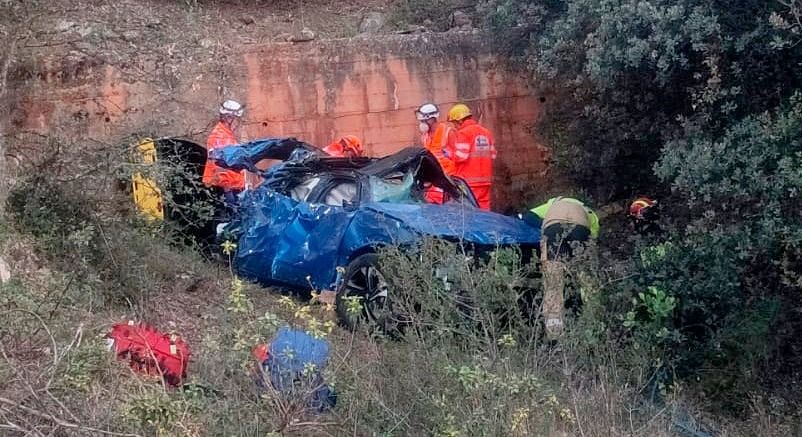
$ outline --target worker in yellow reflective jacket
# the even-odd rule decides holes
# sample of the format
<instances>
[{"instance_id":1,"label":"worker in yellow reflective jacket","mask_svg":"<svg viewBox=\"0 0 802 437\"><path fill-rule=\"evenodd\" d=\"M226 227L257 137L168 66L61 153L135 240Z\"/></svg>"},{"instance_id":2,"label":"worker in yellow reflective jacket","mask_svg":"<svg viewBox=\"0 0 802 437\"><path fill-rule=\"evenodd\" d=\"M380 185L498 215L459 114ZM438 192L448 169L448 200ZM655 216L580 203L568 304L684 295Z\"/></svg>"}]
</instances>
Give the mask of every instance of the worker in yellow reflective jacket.
<instances>
[{"instance_id":1,"label":"worker in yellow reflective jacket","mask_svg":"<svg viewBox=\"0 0 802 437\"><path fill-rule=\"evenodd\" d=\"M564 290L566 269L565 261L573 257L575 250L584 247L589 238L597 238L600 230L599 219L595 212L576 199L564 197L556 197L539 206L534 208L522 217L527 222L541 227L541 260L544 290L543 301L543 312L547 337L557 339L563 331L563 311L565 304Z\"/></svg>"}]
</instances>

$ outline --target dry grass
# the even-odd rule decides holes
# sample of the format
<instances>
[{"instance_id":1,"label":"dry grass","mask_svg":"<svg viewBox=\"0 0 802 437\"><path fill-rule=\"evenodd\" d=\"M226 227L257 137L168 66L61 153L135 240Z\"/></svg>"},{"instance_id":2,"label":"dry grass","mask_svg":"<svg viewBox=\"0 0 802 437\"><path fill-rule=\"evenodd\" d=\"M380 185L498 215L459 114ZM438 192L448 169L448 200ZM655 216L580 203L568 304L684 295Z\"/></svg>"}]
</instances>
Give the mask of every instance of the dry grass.
<instances>
[{"instance_id":1,"label":"dry grass","mask_svg":"<svg viewBox=\"0 0 802 437\"><path fill-rule=\"evenodd\" d=\"M693 398L677 388L661 407L646 402L643 393L649 379L649 360L610 338L617 329L596 301L590 298L559 349L541 341L540 327L519 310L516 285L529 268L516 263L509 253L499 252L485 264L463 264L452 246L435 242L423 247L423 257L391 250L383 255L399 305L416 309L413 325L399 342L374 334L364 327L352 332L336 327L333 310L250 284L235 281L226 265L206 261L189 249L167 245L161 231L139 225L108 209L108 193L96 194L60 180L60 191L28 213L5 216L0 221L0 252L13 270L13 280L0 286L0 430L7 435L140 435L144 436L289 435L363 435L668 436L676 421L687 421L688 410L728 435L792 435L800 429L790 416L779 414L768 401L754 401L751 413L741 421L706 415L694 409ZM324 415L309 415L302 409L304 392L290 399L272 390L258 391L253 380L252 345L269 340L280 325L294 326L328 338L333 354L324 375L340 395L336 409ZM105 350L102 337L113 323L132 318L147 321L166 331L173 331L188 339L193 355L186 390L167 390L161 382L134 374ZM459 266L451 275L462 294L446 293L432 272L439 262ZM609 278L575 274L585 288L601 293ZM90 214L80 218L72 203L63 201L65 195L75 196Z\"/></svg>"},{"instance_id":2,"label":"dry grass","mask_svg":"<svg viewBox=\"0 0 802 437\"><path fill-rule=\"evenodd\" d=\"M47 435L52 432L71 432L77 435L264 435L274 431L290 435L496 435L605 436L670 436L671 421L679 416L679 400L671 399L662 407L649 406L639 394L641 387L632 384L632 371L605 354L591 362L576 356L569 339L561 350L536 342L494 352L495 358L483 353L476 338L447 339L433 335L401 342L335 328L327 336L333 347L333 357L325 373L340 395L338 407L329 415L306 416L297 402L270 391L258 395L251 380L249 349L254 342L266 340L281 323L328 332L322 325L333 317L325 308L267 294L265 289L245 284L243 301L234 302L226 276L208 276L205 288L172 287L150 296L149 306L166 308L160 312L139 308L142 318L158 321L163 329L173 329L191 339L194 357L190 370L190 391L166 391L159 381L142 378L108 356L99 338L111 324L132 314L118 307L91 308L80 296L80 288L49 270L25 271L30 259L12 265L16 280L1 287L4 323L0 335L0 428L9 435ZM755 402L751 414L744 421L720 426L723 435L793 435L793 425L771 414L763 402ZM38 288L50 281L52 289L66 289L66 300L56 309L51 304L52 292ZM29 245L15 233L7 234L3 245ZM33 265L48 264L39 258Z\"/></svg>"}]
</instances>

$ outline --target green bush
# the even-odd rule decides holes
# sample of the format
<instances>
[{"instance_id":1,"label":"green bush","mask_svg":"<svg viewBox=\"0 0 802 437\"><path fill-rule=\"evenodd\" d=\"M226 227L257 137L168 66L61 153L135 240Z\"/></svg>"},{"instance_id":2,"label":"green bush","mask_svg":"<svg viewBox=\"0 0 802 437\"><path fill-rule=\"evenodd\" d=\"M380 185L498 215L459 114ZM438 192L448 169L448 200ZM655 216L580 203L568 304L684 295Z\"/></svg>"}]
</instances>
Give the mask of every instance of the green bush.
<instances>
[{"instance_id":1,"label":"green bush","mask_svg":"<svg viewBox=\"0 0 802 437\"><path fill-rule=\"evenodd\" d=\"M66 264L96 262L98 253L92 249L101 245L102 241L93 219L91 206L87 200L78 196L69 195L57 185L42 178L33 178L12 188L7 201L8 211L17 224L25 231L37 238L56 259L63 259Z\"/></svg>"},{"instance_id":2,"label":"green bush","mask_svg":"<svg viewBox=\"0 0 802 437\"><path fill-rule=\"evenodd\" d=\"M781 2L745 1L733 7L730 2L711 2L694 0L645 2L636 0L614 2L602 0L540 1L497 0L487 6L488 25L500 47L531 71L535 85L541 90L547 110L540 126L547 143L553 146L558 162L566 173L598 196L626 195L645 189L654 192L656 180L650 169L666 142L683 134L683 122L689 120L711 132L718 132L740 117L772 108L789 95L802 76L797 65L786 60L798 58L802 45L770 43L794 38L792 30L772 25L769 18L789 15Z\"/></svg>"},{"instance_id":3,"label":"green bush","mask_svg":"<svg viewBox=\"0 0 802 437\"><path fill-rule=\"evenodd\" d=\"M138 217L116 215L108 209L103 200L95 198L82 188L85 181L65 183L35 177L20 182L11 189L7 203L7 213L18 229L33 237L40 254L73 278L76 286L85 285L99 292L98 296L110 302L124 303L129 305L141 303L179 274L193 269L195 265L186 263L186 253L180 254L163 243L178 240L170 229L146 221Z\"/></svg>"},{"instance_id":4,"label":"green bush","mask_svg":"<svg viewBox=\"0 0 802 437\"><path fill-rule=\"evenodd\" d=\"M570 333L563 341L564 349L554 350L543 340L538 301L539 283L532 280L534 266L521 263L521 254L514 250L497 250L477 262L457 245L438 241L427 241L414 252L391 247L381 252L380 261L396 311L405 315L408 323L403 330L402 341L387 341L379 337L367 350L380 349L369 361L359 354L349 358L332 376L343 402L337 407L347 411L350 418L345 428L376 435L546 435L558 432L574 435L580 428L589 435L601 435L624 424L623 399L630 399L636 394L621 389L637 371L613 375L607 371L615 360L598 301L599 280L571 267L571 290L585 289L591 308L569 319ZM606 398L611 407L601 420L590 419L600 404L599 393L605 388L621 398ZM660 435L664 424L658 419L646 427L645 434ZM574 394L567 387L586 384L589 391ZM637 423L649 416L647 409L632 419ZM633 387L643 382L633 378ZM586 376L595 380L580 383Z\"/></svg>"},{"instance_id":5,"label":"green bush","mask_svg":"<svg viewBox=\"0 0 802 437\"><path fill-rule=\"evenodd\" d=\"M566 2L501 0L486 3L487 23L500 47L531 74L544 99L545 112L539 130L554 150L562 170L598 197L613 198L645 193L661 196L668 231L663 242L655 240L640 248L625 265L633 264L630 279L611 286L598 316L610 326L616 323L626 329L622 340L685 381L700 381L707 396L728 409L741 411L750 405L749 393L792 377L787 369L800 365L799 324L794 322L802 283L802 202L797 201L802 183L802 108L799 95L802 73L797 61L802 53L799 2L641 1L571 0Z\"/></svg>"},{"instance_id":6,"label":"green bush","mask_svg":"<svg viewBox=\"0 0 802 437\"><path fill-rule=\"evenodd\" d=\"M716 385L733 389L746 382L754 382L764 361L771 356L776 367L786 360L796 362L798 357L777 355L779 350L792 350L788 346L796 342L799 331L789 332L783 336L769 335L776 330L778 320L788 319L797 309L800 290L800 255L802 251L802 204L794 200L802 187L802 100L796 95L777 110L747 117L735 123L720 136L715 137L700 131L690 132L686 140L678 140L666 146L662 159L656 168L657 172L686 201L677 208L687 208L690 220L675 244L659 261L645 266L647 280L669 291L679 299L679 326L692 346L683 360L688 369L722 370L716 378ZM721 375L732 375L727 384L723 384ZM739 367L737 372L722 371L733 366ZM719 394L724 397L731 396L730 392L722 390Z\"/></svg>"}]
</instances>

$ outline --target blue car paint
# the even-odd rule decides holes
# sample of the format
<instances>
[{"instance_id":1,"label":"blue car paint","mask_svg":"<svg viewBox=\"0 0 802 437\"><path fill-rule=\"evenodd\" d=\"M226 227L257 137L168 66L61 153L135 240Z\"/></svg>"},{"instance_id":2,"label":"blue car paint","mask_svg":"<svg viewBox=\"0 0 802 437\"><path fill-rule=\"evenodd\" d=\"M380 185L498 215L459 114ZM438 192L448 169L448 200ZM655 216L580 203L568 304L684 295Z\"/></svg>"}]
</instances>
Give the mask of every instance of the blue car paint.
<instances>
[{"instance_id":1,"label":"blue car paint","mask_svg":"<svg viewBox=\"0 0 802 437\"><path fill-rule=\"evenodd\" d=\"M240 215L243 232L239 239L235 262L237 269L242 276L262 282L277 282L298 287L313 287L317 289L332 289L336 278L336 267L345 265L357 254L375 247L391 245L411 246L428 236L489 246L518 244L537 245L540 237L539 230L529 227L520 220L460 205L398 204L368 203L353 209L323 205L302 204L272 190L256 189L243 196Z\"/></svg>"},{"instance_id":2,"label":"blue car paint","mask_svg":"<svg viewBox=\"0 0 802 437\"><path fill-rule=\"evenodd\" d=\"M462 240L478 244L487 245L536 244L540 241L540 233L520 220L494 213L463 205L404 204L382 203L373 203L364 205L366 209L392 218L397 221L404 223L419 234L435 236L455 240Z\"/></svg>"},{"instance_id":3,"label":"blue car paint","mask_svg":"<svg viewBox=\"0 0 802 437\"><path fill-rule=\"evenodd\" d=\"M235 170L246 170L257 173L261 171L255 165L263 159L275 159L279 160L300 159L308 155L322 153L315 147L291 138L267 138L248 142L237 145L214 149L208 152L208 157L218 162L221 166Z\"/></svg>"},{"instance_id":4,"label":"blue car paint","mask_svg":"<svg viewBox=\"0 0 802 437\"><path fill-rule=\"evenodd\" d=\"M529 226L521 220L482 210L463 204L438 205L410 203L363 203L355 207L345 207L299 202L264 185L242 193L238 215L231 226L239 232L235 263L236 269L241 276L264 283L279 283L301 288L334 289L337 267L344 266L357 255L373 248L390 245L413 246L427 236L465 242L488 247L503 245L521 245L536 246L540 239L540 230ZM304 159L315 153L308 150L289 150L287 139L266 139L213 151L210 156L226 167L236 169L254 169L253 162L263 158L284 159ZM266 181L277 175L278 169L265 174Z\"/></svg>"},{"instance_id":5,"label":"blue car paint","mask_svg":"<svg viewBox=\"0 0 802 437\"><path fill-rule=\"evenodd\" d=\"M240 208L239 220L232 225L243 230L239 238L235 263L238 272L244 277L265 283L277 282L298 287L312 286L319 289L334 282L332 277L340 242L332 238L334 232L346 229L351 217L339 208L323 205L312 205L297 202L288 197L270 190L256 189L244 194Z\"/></svg>"}]
</instances>

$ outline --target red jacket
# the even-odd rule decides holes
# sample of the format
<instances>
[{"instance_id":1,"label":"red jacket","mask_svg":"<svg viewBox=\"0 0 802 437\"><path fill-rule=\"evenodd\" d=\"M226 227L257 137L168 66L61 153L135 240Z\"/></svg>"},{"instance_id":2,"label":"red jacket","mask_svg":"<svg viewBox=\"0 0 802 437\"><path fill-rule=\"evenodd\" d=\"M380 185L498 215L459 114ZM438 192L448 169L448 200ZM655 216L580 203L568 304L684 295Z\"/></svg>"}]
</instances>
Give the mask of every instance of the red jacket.
<instances>
[{"instance_id":1,"label":"red jacket","mask_svg":"<svg viewBox=\"0 0 802 437\"><path fill-rule=\"evenodd\" d=\"M227 191L234 190L243 190L245 187L245 177L243 172L229 170L218 166L213 160L207 159L203 175L203 183L208 186L217 186ZM224 123L220 121L215 126L209 136L207 142L207 153L217 148L237 144L238 142L232 130Z\"/></svg>"},{"instance_id":2,"label":"red jacket","mask_svg":"<svg viewBox=\"0 0 802 437\"><path fill-rule=\"evenodd\" d=\"M467 182L483 209L490 209L490 190L493 180L493 161L497 155L492 133L472 119L464 120L458 131L455 152L451 158L455 164L454 175L463 179Z\"/></svg>"}]
</instances>

